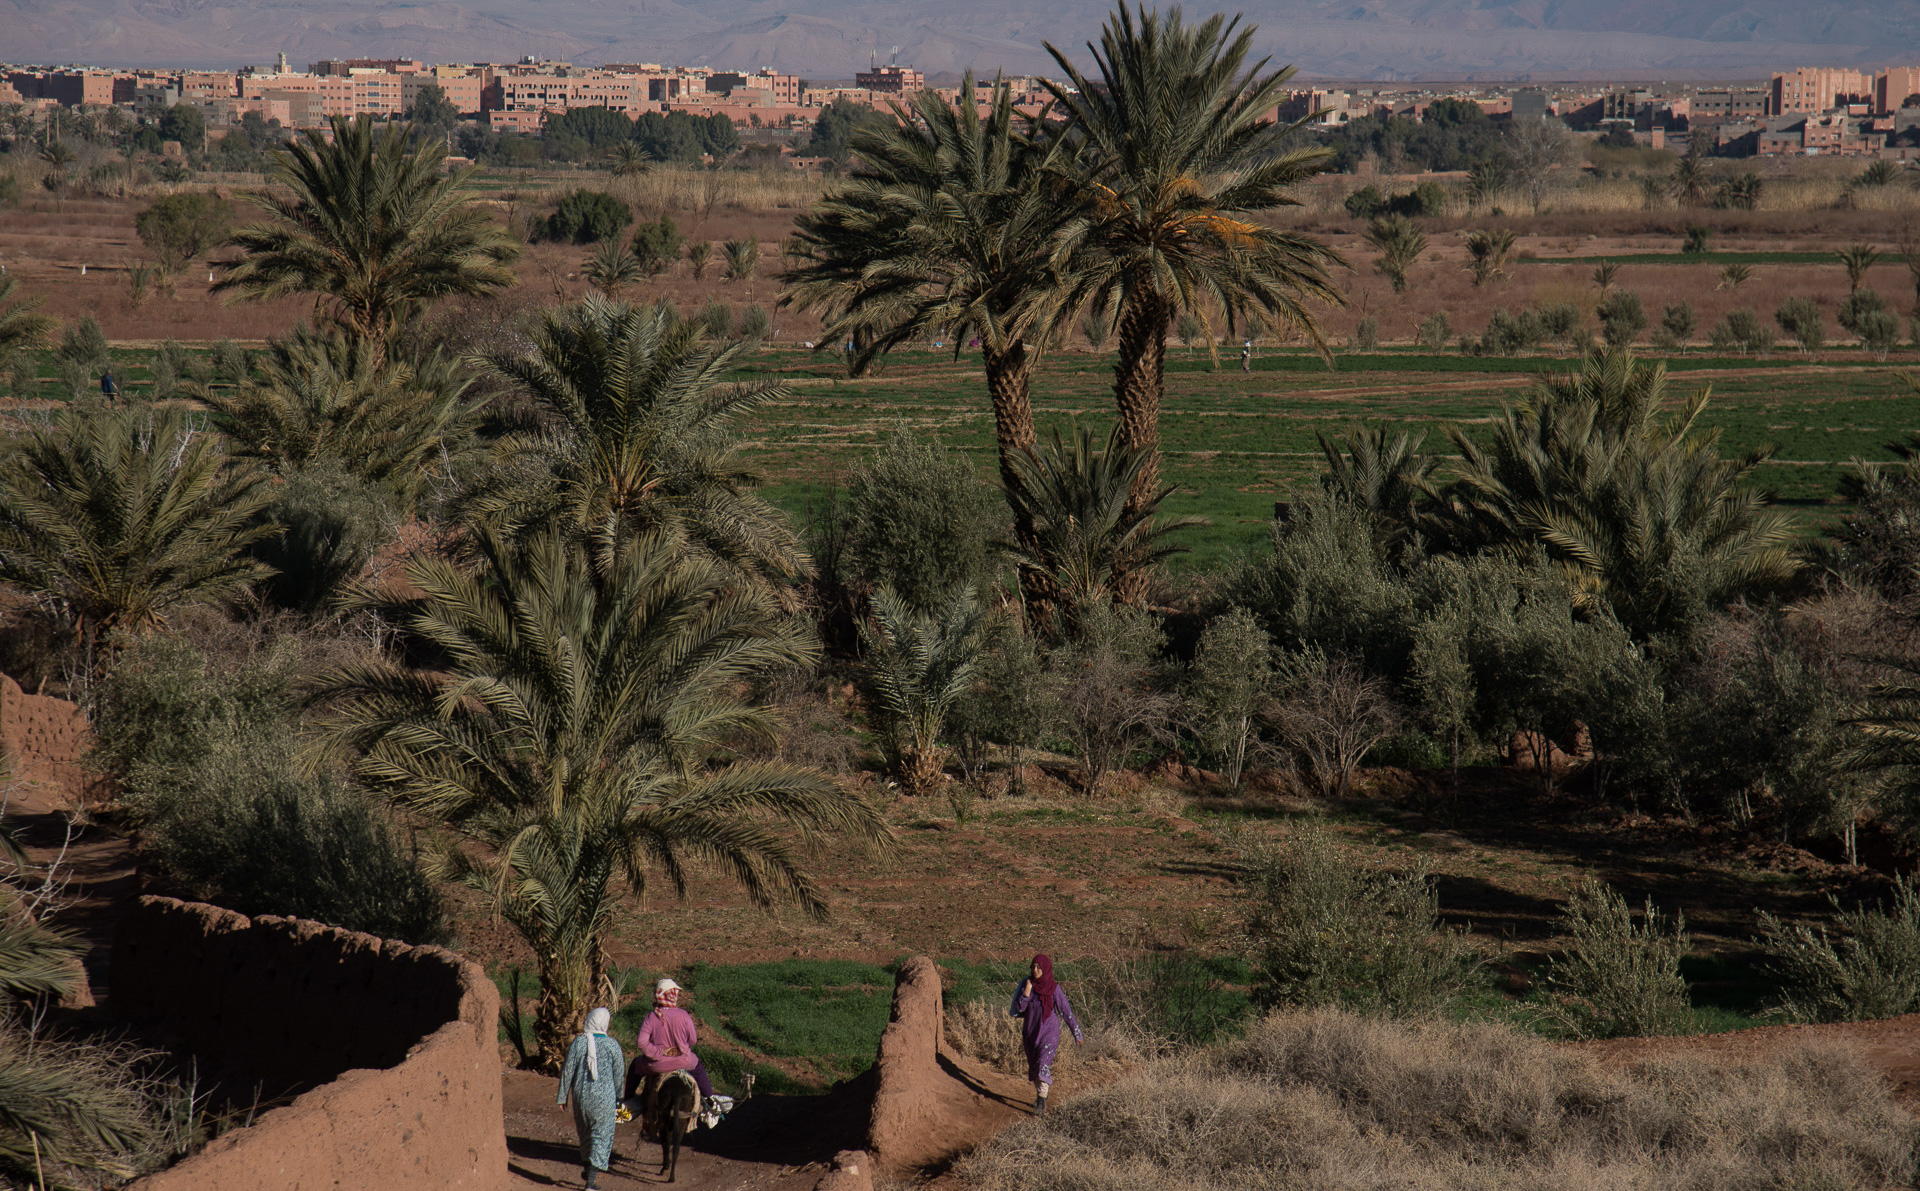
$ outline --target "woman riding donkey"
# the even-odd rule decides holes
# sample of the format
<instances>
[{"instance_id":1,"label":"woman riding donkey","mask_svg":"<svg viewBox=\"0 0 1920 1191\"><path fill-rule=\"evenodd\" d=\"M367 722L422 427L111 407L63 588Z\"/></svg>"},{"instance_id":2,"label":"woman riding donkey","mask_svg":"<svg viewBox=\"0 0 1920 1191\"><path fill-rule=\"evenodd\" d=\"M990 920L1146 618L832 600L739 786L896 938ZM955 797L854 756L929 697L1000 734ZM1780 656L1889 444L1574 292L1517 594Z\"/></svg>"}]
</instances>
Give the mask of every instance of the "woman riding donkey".
<instances>
[{"instance_id":1,"label":"woman riding donkey","mask_svg":"<svg viewBox=\"0 0 1920 1191\"><path fill-rule=\"evenodd\" d=\"M694 1051L698 1038L694 1018L677 1004L682 989L670 976L656 981L653 1007L639 1028L636 1054L627 1076L626 1095L632 1096L644 1080L641 1103L643 1110L652 1103L662 1076L677 1071L689 1071L704 1102L713 1098L713 1088L705 1066Z\"/></svg>"},{"instance_id":2,"label":"woman riding donkey","mask_svg":"<svg viewBox=\"0 0 1920 1191\"><path fill-rule=\"evenodd\" d=\"M1077 1043L1084 1043L1084 1034L1064 991L1054 979L1052 958L1043 954L1035 956L1029 977L1016 989L1010 1008L1010 1016L1023 1017L1022 1041L1028 1063L1029 1079L1036 1089L1035 1113L1044 1115L1051 1082L1051 1067L1058 1048L1062 1018L1067 1022Z\"/></svg>"}]
</instances>

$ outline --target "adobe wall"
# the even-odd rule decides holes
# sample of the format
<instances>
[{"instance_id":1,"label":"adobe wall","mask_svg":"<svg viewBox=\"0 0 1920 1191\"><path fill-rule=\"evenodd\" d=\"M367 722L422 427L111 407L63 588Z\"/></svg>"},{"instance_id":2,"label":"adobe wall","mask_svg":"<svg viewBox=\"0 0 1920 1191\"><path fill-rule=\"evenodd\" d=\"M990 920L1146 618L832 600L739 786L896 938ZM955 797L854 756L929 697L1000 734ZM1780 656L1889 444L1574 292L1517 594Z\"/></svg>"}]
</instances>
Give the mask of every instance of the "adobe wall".
<instances>
[{"instance_id":1,"label":"adobe wall","mask_svg":"<svg viewBox=\"0 0 1920 1191\"><path fill-rule=\"evenodd\" d=\"M81 761L92 743L86 717L74 703L56 697L26 694L13 678L0 674L0 746L13 761L17 781L46 788L55 795L55 804L79 805L89 779Z\"/></svg>"},{"instance_id":2,"label":"adobe wall","mask_svg":"<svg viewBox=\"0 0 1920 1191\"><path fill-rule=\"evenodd\" d=\"M882 1035L873 1069L874 1091L866 1151L870 1162L857 1163L857 1154L820 1184L826 1189L856 1191L877 1175L899 1176L949 1162L1026 1114L1026 1085L950 1051L944 1044L942 982L935 964L925 956L908 958L897 974L890 1023Z\"/></svg>"},{"instance_id":3,"label":"adobe wall","mask_svg":"<svg viewBox=\"0 0 1920 1191\"><path fill-rule=\"evenodd\" d=\"M439 947L417 947L295 919L245 916L208 905L144 896L123 917L112 955L110 993L115 1015L140 1023L202 1059L204 1069L263 1083L267 1089L308 1089L289 1105L266 1112L252 1126L229 1133L180 1165L132 1184L143 1191L299 1191L319 1188L466 1189L486 1191L508 1185L497 1030L498 993L479 967Z\"/></svg>"}]
</instances>

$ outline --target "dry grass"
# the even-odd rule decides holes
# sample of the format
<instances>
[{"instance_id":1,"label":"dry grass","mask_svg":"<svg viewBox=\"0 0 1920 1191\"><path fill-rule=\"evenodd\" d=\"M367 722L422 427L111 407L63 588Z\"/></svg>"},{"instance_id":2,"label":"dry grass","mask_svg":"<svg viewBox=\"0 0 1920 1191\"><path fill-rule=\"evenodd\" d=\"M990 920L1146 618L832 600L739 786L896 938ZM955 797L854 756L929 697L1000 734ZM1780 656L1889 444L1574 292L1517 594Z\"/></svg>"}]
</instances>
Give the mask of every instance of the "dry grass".
<instances>
[{"instance_id":1,"label":"dry grass","mask_svg":"<svg viewBox=\"0 0 1920 1191\"><path fill-rule=\"evenodd\" d=\"M1328 1011L1270 1017L1242 1042L1149 1066L1012 1129L964 1165L967 1184L992 1191L1190 1191L1248 1188L1606 1191L1884 1188L1913 1185L1917 1126L1895 1106L1885 1086L1850 1051L1808 1047L1749 1062L1673 1058L1622 1071L1498 1025L1396 1025Z\"/></svg>"}]
</instances>

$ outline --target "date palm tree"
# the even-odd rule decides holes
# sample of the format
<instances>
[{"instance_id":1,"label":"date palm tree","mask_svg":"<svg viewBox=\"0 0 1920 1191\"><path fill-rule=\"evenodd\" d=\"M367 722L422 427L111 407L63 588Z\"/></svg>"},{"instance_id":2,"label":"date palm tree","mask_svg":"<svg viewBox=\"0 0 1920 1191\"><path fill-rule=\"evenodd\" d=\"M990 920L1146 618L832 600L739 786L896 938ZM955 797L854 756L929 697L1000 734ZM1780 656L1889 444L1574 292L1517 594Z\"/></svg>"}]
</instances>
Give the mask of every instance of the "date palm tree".
<instances>
[{"instance_id":1,"label":"date palm tree","mask_svg":"<svg viewBox=\"0 0 1920 1191\"><path fill-rule=\"evenodd\" d=\"M868 664L862 680L870 705L875 711L889 765L909 795L933 793L942 777L945 755L938 742L950 710L971 686L977 670L978 640L986 614L972 587L948 594L935 608L923 612L912 607L889 586L883 586L874 594L872 622L859 626Z\"/></svg>"},{"instance_id":2,"label":"date palm tree","mask_svg":"<svg viewBox=\"0 0 1920 1191\"><path fill-rule=\"evenodd\" d=\"M779 763L712 763L728 740L775 734L775 717L740 694L751 678L775 668L814 664L815 646L800 626L666 532L596 546L557 531L514 541L484 528L475 535L476 567L427 558L408 569L422 599L379 604L389 621L433 646L441 659L429 673L387 658L357 663L322 677L316 693L332 738L352 750L354 772L373 789L476 846L454 850L445 858L455 874L483 893L534 952L542 990L534 1025L541 1064L555 1072L590 1006L611 995L609 947L615 910L624 896L644 897L656 878L683 896L698 864L729 876L758 904L790 903L823 917L826 896L806 875L784 829L797 829L802 840L838 832L875 844L888 837L884 821L869 804L816 771Z\"/></svg>"},{"instance_id":3,"label":"date palm tree","mask_svg":"<svg viewBox=\"0 0 1920 1191\"><path fill-rule=\"evenodd\" d=\"M14 1002L63 996L75 990L80 978L79 958L87 948L80 938L39 925L10 905L0 923L0 1001L5 1003L5 1018L0 1020L0 1175L19 1187L44 1186L47 1170L88 1171L116 1184L140 1174L136 1156L151 1146L153 1129L136 1079L110 1077L112 1053L26 1035L14 1016L21 1008Z\"/></svg>"},{"instance_id":4,"label":"date palm tree","mask_svg":"<svg viewBox=\"0 0 1920 1191\"><path fill-rule=\"evenodd\" d=\"M519 388L543 413L547 428L508 435L496 447L497 466L463 502L466 515L518 534L556 523L579 535L627 535L671 525L696 549L767 582L806 575L812 568L784 516L754 491L759 477L741 467L734 454L730 426L756 409L787 394L777 384L722 385L743 345L715 345L704 339L699 322L681 322L670 307L640 307L590 296L575 306L545 310L532 331L528 350L499 350L484 360L494 374Z\"/></svg>"},{"instance_id":5,"label":"date palm tree","mask_svg":"<svg viewBox=\"0 0 1920 1191\"><path fill-rule=\"evenodd\" d=\"M228 437L235 455L255 459L281 475L324 462L385 488L410 504L424 480L468 449L480 407L464 397L474 378L472 372L435 354L414 363L383 358L369 340L301 327L284 339L272 340L259 366L259 378L234 387L191 384L183 389L215 414L214 425Z\"/></svg>"},{"instance_id":6,"label":"date palm tree","mask_svg":"<svg viewBox=\"0 0 1920 1191\"><path fill-rule=\"evenodd\" d=\"M39 295L14 297L20 280L12 274L0 274L0 368L7 367L16 353L34 349L45 344L57 321L50 317L35 313L46 299Z\"/></svg>"},{"instance_id":7,"label":"date palm tree","mask_svg":"<svg viewBox=\"0 0 1920 1191\"><path fill-rule=\"evenodd\" d=\"M330 130L306 130L301 140L274 151L273 189L249 194L248 200L272 216L272 221L241 226L230 238L246 255L214 289L257 300L315 293L350 333L384 343L392 330L438 300L451 296L491 294L515 284L511 265L521 245L472 200L471 168L444 170L445 145L433 137L411 145L411 127L390 123L383 127L366 117L332 117Z\"/></svg>"},{"instance_id":8,"label":"date palm tree","mask_svg":"<svg viewBox=\"0 0 1920 1191\"><path fill-rule=\"evenodd\" d=\"M1029 553L1015 547L1022 564L1046 574L1070 613L1128 589L1131 579L1170 555L1186 550L1169 536L1184 528L1208 524L1205 518L1185 516L1162 519L1155 516L1159 504L1173 489L1157 489L1143 504L1132 500L1140 471L1147 465L1147 452L1129 445L1117 425L1101 450L1091 426L1078 426L1069 444L1055 428L1048 444L1015 457L1022 487L1008 498L1034 527L1035 548Z\"/></svg>"},{"instance_id":9,"label":"date palm tree","mask_svg":"<svg viewBox=\"0 0 1920 1191\"><path fill-rule=\"evenodd\" d=\"M1343 303L1325 271L1344 262L1329 247L1310 237L1261 225L1248 216L1297 203L1292 189L1329 165L1328 149L1286 147L1295 128L1270 119L1294 70L1266 71L1267 59L1247 65L1254 30L1216 15L1191 26L1177 6L1164 14L1123 6L1104 26L1091 74L1084 73L1050 42L1046 47L1068 79L1047 85L1068 121L1061 134L1073 153L1062 174L1086 203L1057 236L1055 256L1066 273L1068 301L1075 308L1104 303L1118 315L1115 397L1125 444L1144 455L1130 495L1136 512L1159 488L1159 427L1168 325L1179 310L1221 311L1233 319L1255 311L1300 330L1332 362L1308 302Z\"/></svg>"},{"instance_id":10,"label":"date palm tree","mask_svg":"<svg viewBox=\"0 0 1920 1191\"><path fill-rule=\"evenodd\" d=\"M1408 272L1428 246L1427 238L1410 219L1397 213L1375 217L1363 234L1366 243L1381 254L1375 265L1376 270L1388 278L1395 293L1405 293L1410 287Z\"/></svg>"},{"instance_id":11,"label":"date palm tree","mask_svg":"<svg viewBox=\"0 0 1920 1191\"><path fill-rule=\"evenodd\" d=\"M84 645L91 647L116 630L138 631L163 623L170 612L186 604L228 597L269 572L245 552L249 545L274 531L256 516L268 499L259 471L231 465L218 436L196 429L182 410L90 407L62 413L50 423L32 427L0 463L0 578L51 602L70 622Z\"/></svg>"},{"instance_id":12,"label":"date palm tree","mask_svg":"<svg viewBox=\"0 0 1920 1191\"><path fill-rule=\"evenodd\" d=\"M1748 481L1772 451L1764 446L1738 458L1722 458L1717 448L1718 432L1698 428L1711 394L1706 387L1689 396L1677 414L1666 413L1665 367L1639 364L1628 350L1619 349L1588 357L1578 373L1536 383L1521 406L1507 411L1484 442L1461 428L1448 431L1462 458L1458 477L1435 506L1442 539L1457 549L1544 550L1568 572L1586 602L1606 601L1622 625L1642 641L1662 632L1689 627L1694 618L1731 600L1781 586L1797 572L1792 527Z\"/></svg>"},{"instance_id":13,"label":"date palm tree","mask_svg":"<svg viewBox=\"0 0 1920 1191\"><path fill-rule=\"evenodd\" d=\"M977 338L995 425L1001 485L1012 495L1021 483L1013 458L1036 444L1029 389L1034 368L1051 334L1067 326L1058 299L1064 284L1052 261L1052 240L1073 201L1047 169L1051 150L1031 140L1005 83L996 81L984 116L974 102L949 104L932 92L921 92L892 120L863 126L854 133L859 164L847 182L796 221L796 260L786 273L783 303L824 311L823 342L855 341L859 369L896 348L939 332L951 335L957 355L963 342ZM1032 526L1016 519L1015 539L1032 547ZM974 95L971 73L962 81L961 96ZM1028 598L1044 600L1027 575Z\"/></svg>"},{"instance_id":14,"label":"date palm tree","mask_svg":"<svg viewBox=\"0 0 1920 1191\"><path fill-rule=\"evenodd\" d=\"M1510 229L1474 229L1464 234L1464 241L1468 252L1474 287L1479 287L1504 276L1506 260L1515 243L1515 233Z\"/></svg>"},{"instance_id":15,"label":"date palm tree","mask_svg":"<svg viewBox=\"0 0 1920 1191\"><path fill-rule=\"evenodd\" d=\"M1848 275L1851 295L1858 293L1867 275L1880 256L1878 249L1867 243L1854 243L1839 251L1837 255Z\"/></svg>"}]
</instances>

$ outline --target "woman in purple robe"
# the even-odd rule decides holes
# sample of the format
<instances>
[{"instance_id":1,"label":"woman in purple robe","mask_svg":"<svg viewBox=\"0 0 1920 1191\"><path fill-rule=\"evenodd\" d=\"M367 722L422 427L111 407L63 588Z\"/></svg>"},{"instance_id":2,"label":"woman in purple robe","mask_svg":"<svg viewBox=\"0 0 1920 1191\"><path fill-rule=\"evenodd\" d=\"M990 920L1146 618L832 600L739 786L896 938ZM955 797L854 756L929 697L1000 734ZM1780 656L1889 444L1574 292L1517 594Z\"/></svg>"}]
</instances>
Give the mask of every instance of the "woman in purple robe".
<instances>
[{"instance_id":1,"label":"woman in purple robe","mask_svg":"<svg viewBox=\"0 0 1920 1191\"><path fill-rule=\"evenodd\" d=\"M1051 1066L1059 1045L1061 1020L1066 1021L1077 1043L1084 1043L1084 1035L1065 992L1054 979L1052 959L1043 953L1034 958L1030 976L1016 989L1010 1008L1010 1016L1023 1017L1022 1039L1029 1070L1029 1080L1036 1088L1035 1114L1044 1114L1051 1081Z\"/></svg>"}]
</instances>

